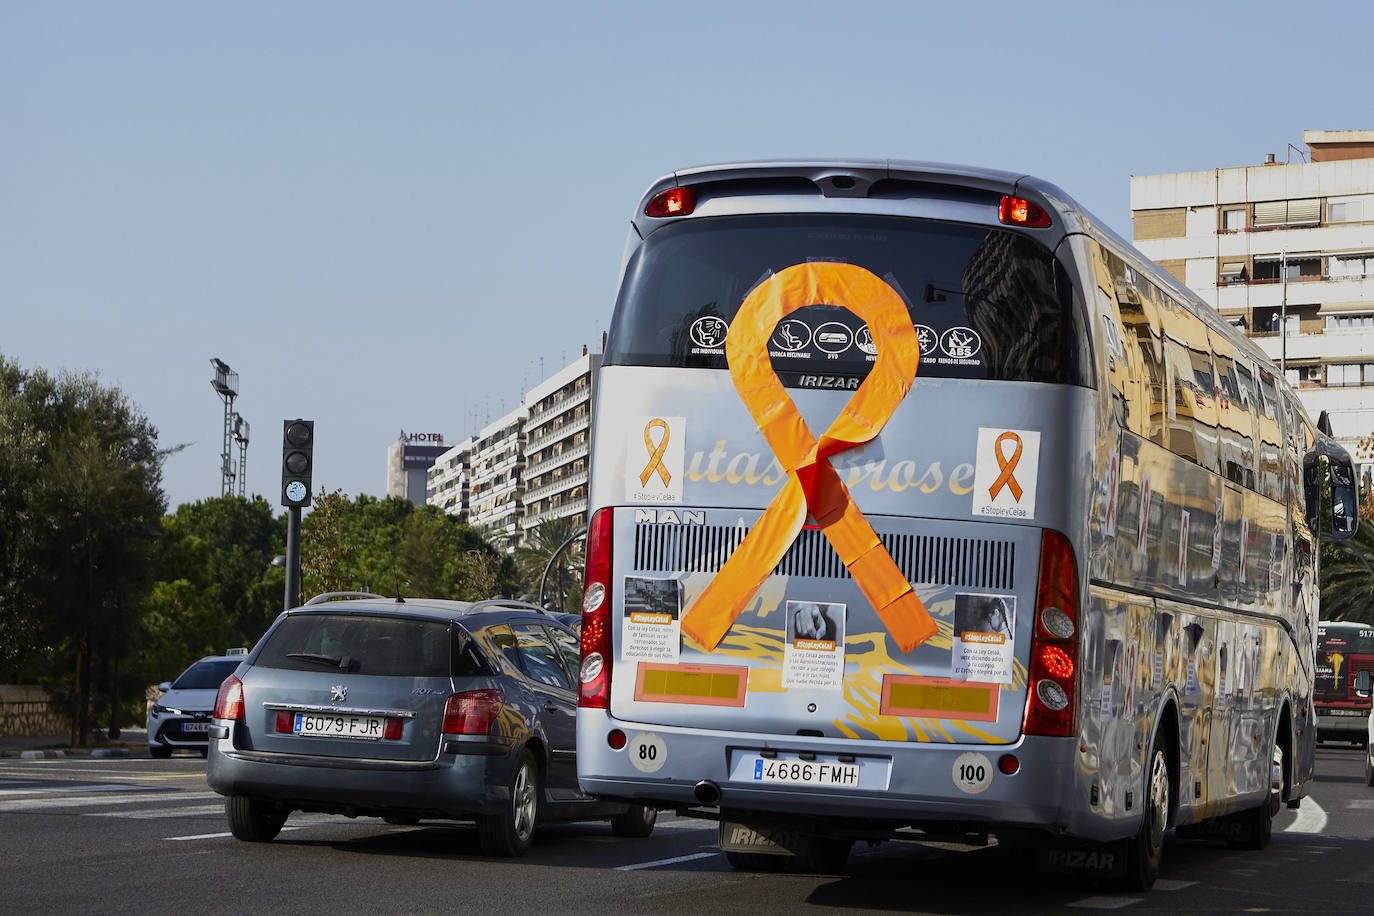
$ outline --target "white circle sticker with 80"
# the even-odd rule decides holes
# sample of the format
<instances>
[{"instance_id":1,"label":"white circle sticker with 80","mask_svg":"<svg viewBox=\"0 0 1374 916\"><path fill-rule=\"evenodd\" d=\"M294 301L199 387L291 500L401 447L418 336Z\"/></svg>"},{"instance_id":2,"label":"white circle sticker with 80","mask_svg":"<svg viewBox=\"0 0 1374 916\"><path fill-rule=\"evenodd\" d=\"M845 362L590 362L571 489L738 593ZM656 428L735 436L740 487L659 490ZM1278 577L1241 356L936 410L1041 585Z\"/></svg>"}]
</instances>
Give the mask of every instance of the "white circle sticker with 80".
<instances>
[{"instance_id":1,"label":"white circle sticker with 80","mask_svg":"<svg viewBox=\"0 0 1374 916\"><path fill-rule=\"evenodd\" d=\"M634 767L643 773L651 773L656 772L665 764L667 753L666 744L661 737L653 733L639 733L631 740L627 747L627 752Z\"/></svg>"},{"instance_id":2,"label":"white circle sticker with 80","mask_svg":"<svg viewBox=\"0 0 1374 916\"><path fill-rule=\"evenodd\" d=\"M969 794L977 794L985 791L992 782L993 770L990 760L984 755L976 752L966 752L955 759L952 771L953 781L960 790Z\"/></svg>"}]
</instances>

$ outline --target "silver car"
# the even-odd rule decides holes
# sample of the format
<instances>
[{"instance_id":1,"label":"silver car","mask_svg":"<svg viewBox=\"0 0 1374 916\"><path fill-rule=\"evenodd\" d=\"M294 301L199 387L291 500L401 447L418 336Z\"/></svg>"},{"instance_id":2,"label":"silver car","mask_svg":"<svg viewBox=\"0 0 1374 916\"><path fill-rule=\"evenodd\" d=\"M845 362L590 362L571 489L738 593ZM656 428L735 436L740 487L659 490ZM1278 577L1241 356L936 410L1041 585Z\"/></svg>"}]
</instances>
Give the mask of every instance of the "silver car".
<instances>
[{"instance_id":1,"label":"silver car","mask_svg":"<svg viewBox=\"0 0 1374 916\"><path fill-rule=\"evenodd\" d=\"M195 751L206 757L211 714L220 684L230 676L244 659L244 654L205 657L192 664L173 682L163 682L157 686L162 693L147 712L147 734L150 756L157 758L168 758L177 749Z\"/></svg>"},{"instance_id":2,"label":"silver car","mask_svg":"<svg viewBox=\"0 0 1374 916\"><path fill-rule=\"evenodd\" d=\"M482 850L490 855L521 856L531 845L537 823L554 820L609 819L616 835L643 837L652 831L657 813L652 806L604 803L580 792L576 775L576 673L579 665L579 641L570 629L535 606L500 599L475 603L371 597L309 604L283 613L248 657L246 664L219 689L210 730L208 785L225 797L230 832L241 841L272 841L293 810L380 817L390 823L411 824L430 818L476 821Z\"/></svg>"}]
</instances>

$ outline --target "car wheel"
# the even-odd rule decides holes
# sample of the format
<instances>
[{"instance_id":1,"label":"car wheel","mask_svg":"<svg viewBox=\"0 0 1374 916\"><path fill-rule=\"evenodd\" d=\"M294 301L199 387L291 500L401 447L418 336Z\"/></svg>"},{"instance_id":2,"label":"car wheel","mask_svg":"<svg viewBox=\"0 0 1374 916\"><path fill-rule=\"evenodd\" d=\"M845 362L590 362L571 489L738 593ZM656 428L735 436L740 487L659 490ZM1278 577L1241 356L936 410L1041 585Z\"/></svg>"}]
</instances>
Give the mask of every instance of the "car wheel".
<instances>
[{"instance_id":1,"label":"car wheel","mask_svg":"<svg viewBox=\"0 0 1374 916\"><path fill-rule=\"evenodd\" d=\"M539 769L530 751L526 747L519 754L509 785L509 798L499 813L478 816L476 822L483 852L490 856L513 857L524 855L532 844L535 827L539 816L542 791Z\"/></svg>"},{"instance_id":2,"label":"car wheel","mask_svg":"<svg viewBox=\"0 0 1374 916\"><path fill-rule=\"evenodd\" d=\"M249 842L269 842L278 835L287 818L289 811L273 807L265 801L244 796L227 796L225 803L226 816L232 835L237 839Z\"/></svg>"},{"instance_id":3,"label":"car wheel","mask_svg":"<svg viewBox=\"0 0 1374 916\"><path fill-rule=\"evenodd\" d=\"M171 757L172 753L172 748L160 745L150 745L149 748L150 757L158 759L166 759Z\"/></svg>"},{"instance_id":4,"label":"car wheel","mask_svg":"<svg viewBox=\"0 0 1374 916\"><path fill-rule=\"evenodd\" d=\"M650 836L656 823L657 809L642 805L631 805L628 810L612 818L611 823L612 832L617 836L631 838L642 838Z\"/></svg>"},{"instance_id":5,"label":"car wheel","mask_svg":"<svg viewBox=\"0 0 1374 916\"><path fill-rule=\"evenodd\" d=\"M200 756L204 759L208 759L208 747L200 749Z\"/></svg>"},{"instance_id":6,"label":"car wheel","mask_svg":"<svg viewBox=\"0 0 1374 916\"><path fill-rule=\"evenodd\" d=\"M1163 736L1157 734L1151 749L1145 789L1146 805L1139 832L1128 841L1128 855L1126 885L1131 890L1148 890L1157 878L1162 858L1163 839L1170 807L1170 791L1168 765Z\"/></svg>"}]
</instances>

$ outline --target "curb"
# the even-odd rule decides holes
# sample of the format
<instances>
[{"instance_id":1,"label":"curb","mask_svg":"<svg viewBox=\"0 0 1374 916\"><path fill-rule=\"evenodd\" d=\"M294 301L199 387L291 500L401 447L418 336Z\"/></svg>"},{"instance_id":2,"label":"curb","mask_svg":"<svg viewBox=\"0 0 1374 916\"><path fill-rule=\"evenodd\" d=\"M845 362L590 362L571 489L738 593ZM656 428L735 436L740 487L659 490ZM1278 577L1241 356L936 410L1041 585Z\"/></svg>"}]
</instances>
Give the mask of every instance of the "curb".
<instances>
[{"instance_id":1,"label":"curb","mask_svg":"<svg viewBox=\"0 0 1374 916\"><path fill-rule=\"evenodd\" d=\"M130 751L126 748L98 748L91 751L90 757L95 758L126 758L130 756Z\"/></svg>"},{"instance_id":2,"label":"curb","mask_svg":"<svg viewBox=\"0 0 1374 916\"><path fill-rule=\"evenodd\" d=\"M67 752L55 750L30 750L22 751L19 755L21 759L59 759L67 757Z\"/></svg>"}]
</instances>

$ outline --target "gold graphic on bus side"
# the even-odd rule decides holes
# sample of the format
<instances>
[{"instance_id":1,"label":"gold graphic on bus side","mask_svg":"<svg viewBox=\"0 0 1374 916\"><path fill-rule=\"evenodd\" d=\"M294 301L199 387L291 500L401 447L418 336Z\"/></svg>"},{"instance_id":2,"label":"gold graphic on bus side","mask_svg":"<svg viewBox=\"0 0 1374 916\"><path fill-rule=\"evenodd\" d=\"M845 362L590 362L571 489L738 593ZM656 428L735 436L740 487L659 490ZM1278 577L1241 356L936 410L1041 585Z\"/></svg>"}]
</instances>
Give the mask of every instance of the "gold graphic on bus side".
<instances>
[{"instance_id":1,"label":"gold graphic on bus side","mask_svg":"<svg viewBox=\"0 0 1374 916\"><path fill-rule=\"evenodd\" d=\"M671 475L663 464L663 460L668 444L670 436L670 428L664 420L659 418L654 418L647 423L644 430L644 441L646 450L649 454L649 460L639 477L642 486L647 486L649 479L656 471L664 487L669 486L671 479ZM656 446L653 442L650 432L654 429L662 430L662 437Z\"/></svg>"},{"instance_id":2,"label":"gold graphic on bus side","mask_svg":"<svg viewBox=\"0 0 1374 916\"><path fill-rule=\"evenodd\" d=\"M920 346L904 301L890 286L869 271L852 264L813 262L786 267L755 288L745 299L729 329L725 350L734 387L788 476L782 488L700 596L682 615L682 631L711 652L724 636L797 537L810 513L904 653L927 641L939 629L851 497L828 458L875 439L911 387L919 362ZM844 306L867 324L878 352L871 371L840 414L817 440L771 367L767 343L780 319L813 303Z\"/></svg>"}]
</instances>

